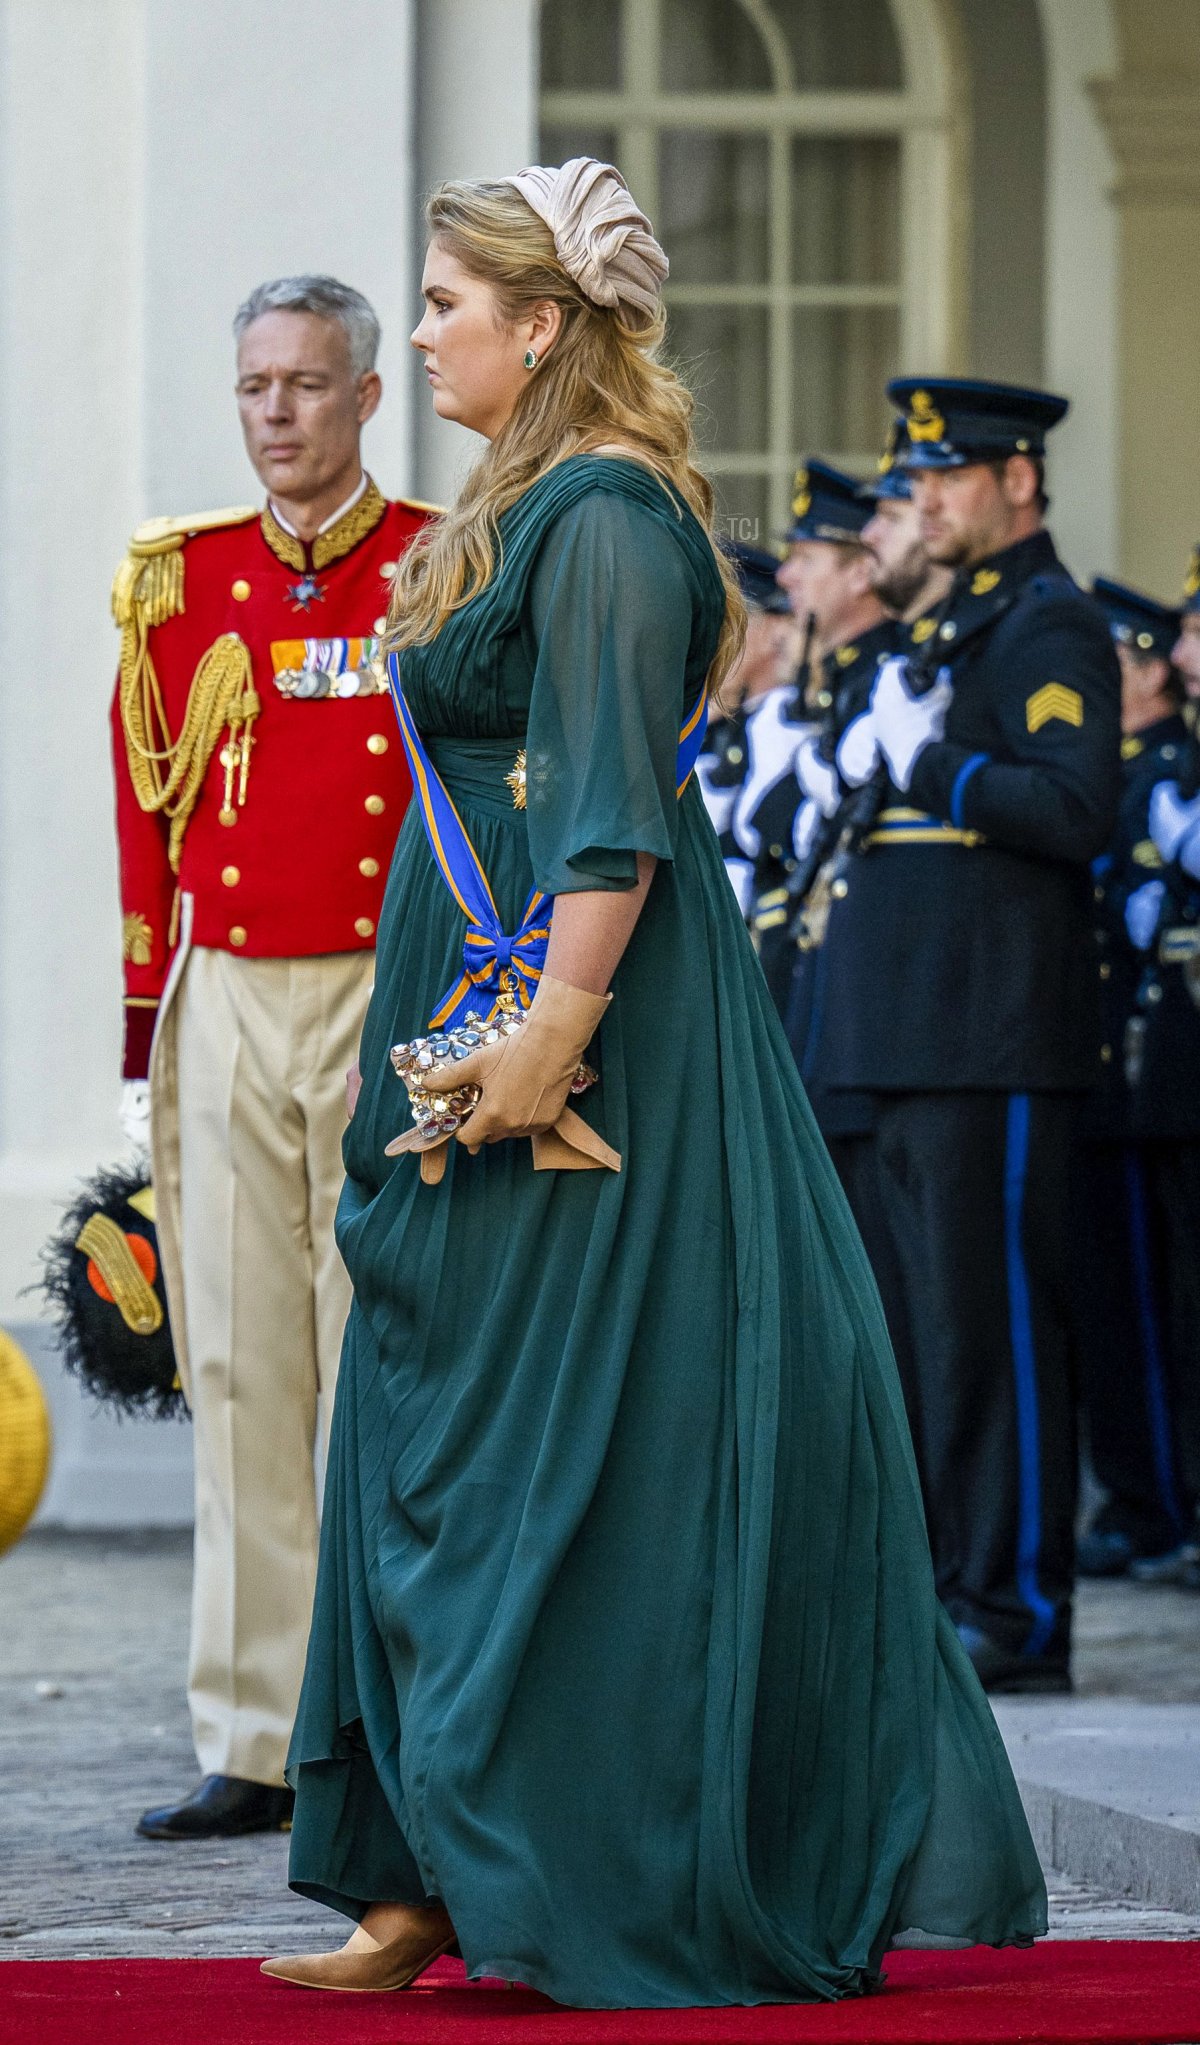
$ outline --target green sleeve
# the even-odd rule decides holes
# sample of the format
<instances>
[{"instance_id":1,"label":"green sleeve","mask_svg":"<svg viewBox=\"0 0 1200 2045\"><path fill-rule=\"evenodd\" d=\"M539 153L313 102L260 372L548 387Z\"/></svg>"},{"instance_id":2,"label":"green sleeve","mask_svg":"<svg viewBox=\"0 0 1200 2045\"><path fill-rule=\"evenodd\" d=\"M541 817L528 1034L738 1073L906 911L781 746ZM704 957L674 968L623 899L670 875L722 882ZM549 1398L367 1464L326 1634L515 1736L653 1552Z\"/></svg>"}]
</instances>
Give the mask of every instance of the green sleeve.
<instances>
[{"instance_id":1,"label":"green sleeve","mask_svg":"<svg viewBox=\"0 0 1200 2045\"><path fill-rule=\"evenodd\" d=\"M599 490L560 516L546 537L531 579L530 621L536 656L527 734L527 807L530 851L536 885L548 894L633 887L637 879L636 852L672 859L677 834L676 757L685 704L695 608L690 570L666 523L643 507Z\"/></svg>"}]
</instances>

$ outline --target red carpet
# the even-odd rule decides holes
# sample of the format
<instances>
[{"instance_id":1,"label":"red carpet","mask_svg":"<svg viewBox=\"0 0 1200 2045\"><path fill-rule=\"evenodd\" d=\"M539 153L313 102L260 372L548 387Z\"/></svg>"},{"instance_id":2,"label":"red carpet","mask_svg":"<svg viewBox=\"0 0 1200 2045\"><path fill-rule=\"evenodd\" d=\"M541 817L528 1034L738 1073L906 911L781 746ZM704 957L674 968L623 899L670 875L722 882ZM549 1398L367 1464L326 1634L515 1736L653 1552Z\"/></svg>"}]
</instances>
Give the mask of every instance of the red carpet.
<instances>
[{"instance_id":1,"label":"red carpet","mask_svg":"<svg viewBox=\"0 0 1200 2045\"><path fill-rule=\"evenodd\" d=\"M585 2012L562 2009L539 1995L494 1983L467 1985L459 1962L443 1961L412 1991L390 1996L360 1997L315 1994L267 1981L252 1960L8 1961L0 1965L0 2038L4 2045L803 2045L828 2040L834 2045L1012 2045L1200 2045L1200 1943L1134 1941L1045 1943L1032 1951L896 1954L887 1962L888 1988L880 1995L839 2004L686 2011Z\"/></svg>"}]
</instances>

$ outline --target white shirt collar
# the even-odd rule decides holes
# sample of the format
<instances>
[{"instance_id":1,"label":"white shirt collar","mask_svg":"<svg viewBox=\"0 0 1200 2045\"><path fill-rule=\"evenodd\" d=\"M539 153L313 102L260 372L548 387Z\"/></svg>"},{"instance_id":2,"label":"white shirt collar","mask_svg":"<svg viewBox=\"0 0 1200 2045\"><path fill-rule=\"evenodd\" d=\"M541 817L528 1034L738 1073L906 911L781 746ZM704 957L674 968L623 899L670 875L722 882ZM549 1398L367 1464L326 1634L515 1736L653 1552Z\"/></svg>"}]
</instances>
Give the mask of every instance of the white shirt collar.
<instances>
[{"instance_id":1,"label":"white shirt collar","mask_svg":"<svg viewBox=\"0 0 1200 2045\"><path fill-rule=\"evenodd\" d=\"M318 529L318 534L323 534L338 522L359 500L367 489L369 478L364 469L354 490L341 506L321 523ZM300 538L295 529L282 515L274 500L268 499L270 510L277 523L286 533L295 538Z\"/></svg>"}]
</instances>

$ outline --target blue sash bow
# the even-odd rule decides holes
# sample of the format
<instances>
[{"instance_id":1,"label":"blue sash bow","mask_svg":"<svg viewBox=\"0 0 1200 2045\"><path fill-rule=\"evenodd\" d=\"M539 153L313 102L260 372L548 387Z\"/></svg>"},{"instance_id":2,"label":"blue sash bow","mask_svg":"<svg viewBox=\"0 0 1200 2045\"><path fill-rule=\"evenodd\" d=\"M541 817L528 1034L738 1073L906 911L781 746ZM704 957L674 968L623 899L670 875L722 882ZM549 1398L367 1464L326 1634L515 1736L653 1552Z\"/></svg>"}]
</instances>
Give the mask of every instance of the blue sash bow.
<instances>
[{"instance_id":1,"label":"blue sash bow","mask_svg":"<svg viewBox=\"0 0 1200 2045\"><path fill-rule=\"evenodd\" d=\"M471 1009L485 1017L494 1013L502 987L513 993L522 1008L529 1007L545 964L554 900L535 888L527 899L519 928L511 937L504 932L487 877L456 808L419 735L403 693L398 655L388 655L387 670L400 732L430 848L443 880L466 918L462 974L438 1002L429 1027L440 1030L453 1029ZM707 725L707 689L703 689L680 735L676 766L676 797L682 797L702 747Z\"/></svg>"}]
</instances>

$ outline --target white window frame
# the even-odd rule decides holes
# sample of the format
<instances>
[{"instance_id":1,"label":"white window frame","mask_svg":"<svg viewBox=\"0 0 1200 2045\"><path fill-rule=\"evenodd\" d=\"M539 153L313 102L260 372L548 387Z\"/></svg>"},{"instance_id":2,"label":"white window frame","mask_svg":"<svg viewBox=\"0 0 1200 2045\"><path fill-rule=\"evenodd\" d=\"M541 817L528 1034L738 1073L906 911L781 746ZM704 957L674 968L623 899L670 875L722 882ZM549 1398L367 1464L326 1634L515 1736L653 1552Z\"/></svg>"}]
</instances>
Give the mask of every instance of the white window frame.
<instances>
[{"instance_id":1,"label":"white window frame","mask_svg":"<svg viewBox=\"0 0 1200 2045\"><path fill-rule=\"evenodd\" d=\"M652 220L658 215L658 142L665 129L765 135L768 147L768 263L766 284L667 284L667 304L764 306L768 308L767 448L705 454L705 465L713 475L736 473L768 477L768 518L776 531L786 518L795 467L809 450L795 448L792 424L793 311L799 307L897 307L900 317L898 370L937 374L956 365L963 320L962 301L966 153L962 56L956 36L952 0L889 0L907 82L902 91L796 90L789 48L768 0L730 0L757 30L770 67L772 90L759 92L681 93L661 91L662 0L621 0L621 89L543 90L538 113L546 125L614 130L619 161L631 188ZM791 151L794 140L807 137L894 137L900 144L901 267L897 284L796 285L791 276L792 222ZM829 450L851 465L869 468L876 449Z\"/></svg>"}]
</instances>

